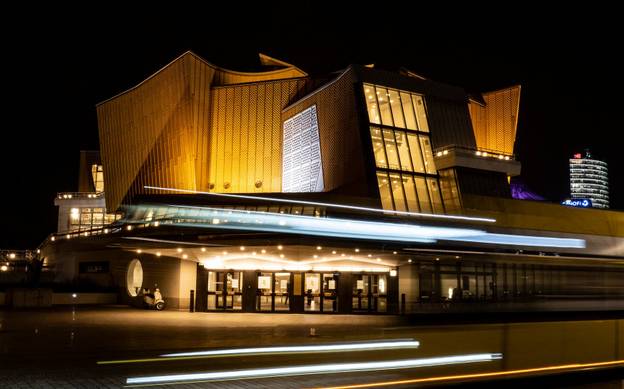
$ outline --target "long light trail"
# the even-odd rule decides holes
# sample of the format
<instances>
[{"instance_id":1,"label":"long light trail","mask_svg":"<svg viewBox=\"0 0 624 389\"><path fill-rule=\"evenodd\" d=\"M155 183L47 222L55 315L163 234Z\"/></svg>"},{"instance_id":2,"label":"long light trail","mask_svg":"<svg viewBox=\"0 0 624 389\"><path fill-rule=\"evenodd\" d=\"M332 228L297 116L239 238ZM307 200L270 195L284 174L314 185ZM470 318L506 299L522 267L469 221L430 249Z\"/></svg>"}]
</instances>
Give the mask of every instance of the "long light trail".
<instances>
[{"instance_id":1,"label":"long light trail","mask_svg":"<svg viewBox=\"0 0 624 389\"><path fill-rule=\"evenodd\" d=\"M355 351L389 349L412 348L419 348L420 342L413 340L392 340L394 341L339 344L329 344L319 345L297 346L269 347L217 350L177 353L160 355L163 357L191 356L233 355L257 354L274 353L297 353L320 352Z\"/></svg>"},{"instance_id":2,"label":"long light trail","mask_svg":"<svg viewBox=\"0 0 624 389\"><path fill-rule=\"evenodd\" d=\"M379 213L432 218L455 220L475 221L492 223L496 222L496 219L480 217L473 217L453 215L443 215L422 213L390 210L386 210L375 208L338 204L327 203L301 200L297 200L245 195L209 192L190 190L162 187L144 186L145 189L168 191L181 193L209 195L211 196L270 201L293 204L306 205L333 208L354 210Z\"/></svg>"},{"instance_id":3,"label":"long light trail","mask_svg":"<svg viewBox=\"0 0 624 389\"><path fill-rule=\"evenodd\" d=\"M459 237L452 240L457 241L463 241L477 243L525 246L544 247L575 248L586 248L585 240L581 239L533 236L505 234L488 233L481 236L474 236L466 238Z\"/></svg>"},{"instance_id":4,"label":"long light trail","mask_svg":"<svg viewBox=\"0 0 624 389\"><path fill-rule=\"evenodd\" d=\"M140 205L139 208L149 209L153 214L168 214L170 219L178 219L175 224L181 226L227 229L285 233L294 233L327 237L352 238L359 239L432 243L439 239L449 239L460 237L483 235L485 231L474 229L427 226L412 224L369 221L351 219L329 218L322 218L310 216L270 213L264 212L206 207L173 205L164 206L160 205Z\"/></svg>"},{"instance_id":5,"label":"long light trail","mask_svg":"<svg viewBox=\"0 0 624 389\"><path fill-rule=\"evenodd\" d=\"M358 342L338 344L324 344L297 346L260 347L211 350L166 354L164 354L157 358L152 358L124 360L100 361L96 363L102 365L111 364L137 363L150 362L161 362L171 360L190 359L211 358L239 356L266 355L289 354L318 353L351 352L378 350L386 350L416 348L420 347L420 342L412 339L391 339L380 341L374 341Z\"/></svg>"},{"instance_id":6,"label":"long light trail","mask_svg":"<svg viewBox=\"0 0 624 389\"><path fill-rule=\"evenodd\" d=\"M538 373L546 373L555 374L561 372L573 371L583 369L601 369L624 366L624 360L615 360L613 361L587 363L578 363L562 365L545 366L541 367L511 370L493 372L466 374L428 377L402 380L378 382L328 387L318 388L319 389L357 389L375 387L384 387L396 385L405 385L423 383L474 380L485 378L508 377L531 375Z\"/></svg>"},{"instance_id":7,"label":"long light trail","mask_svg":"<svg viewBox=\"0 0 624 389\"><path fill-rule=\"evenodd\" d=\"M316 236L417 243L434 243L439 240L520 246L568 248L585 248L585 240L581 239L548 237L525 235L496 234L476 229L453 227L441 227L402 223L396 223L335 218L322 218L309 216L229 209L195 206L171 205L139 205L134 208L153 214L163 214L180 226L285 233L291 233ZM124 220L128 222L142 223L142 220Z\"/></svg>"},{"instance_id":8,"label":"long light trail","mask_svg":"<svg viewBox=\"0 0 624 389\"><path fill-rule=\"evenodd\" d=\"M158 384L175 383L239 379L246 379L303 375L344 373L414 368L470 363L487 362L502 359L502 353L483 353L437 357L401 360L332 364L308 365L289 367L266 368L230 371L210 372L154 376L136 377L127 378L126 384Z\"/></svg>"}]
</instances>

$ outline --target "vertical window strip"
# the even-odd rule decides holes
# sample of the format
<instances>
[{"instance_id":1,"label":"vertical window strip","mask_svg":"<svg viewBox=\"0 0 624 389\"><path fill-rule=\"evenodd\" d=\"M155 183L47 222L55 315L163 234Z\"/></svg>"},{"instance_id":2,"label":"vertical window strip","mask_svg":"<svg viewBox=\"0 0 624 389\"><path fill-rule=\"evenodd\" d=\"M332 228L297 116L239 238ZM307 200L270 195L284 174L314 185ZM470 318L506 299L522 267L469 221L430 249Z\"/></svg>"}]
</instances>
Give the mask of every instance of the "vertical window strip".
<instances>
[{"instance_id":1,"label":"vertical window strip","mask_svg":"<svg viewBox=\"0 0 624 389\"><path fill-rule=\"evenodd\" d=\"M388 160L386 154L385 148L382 131L379 127L370 127L371 136L371 140L374 154L375 162L375 166L382 168L388 168Z\"/></svg>"}]
</instances>

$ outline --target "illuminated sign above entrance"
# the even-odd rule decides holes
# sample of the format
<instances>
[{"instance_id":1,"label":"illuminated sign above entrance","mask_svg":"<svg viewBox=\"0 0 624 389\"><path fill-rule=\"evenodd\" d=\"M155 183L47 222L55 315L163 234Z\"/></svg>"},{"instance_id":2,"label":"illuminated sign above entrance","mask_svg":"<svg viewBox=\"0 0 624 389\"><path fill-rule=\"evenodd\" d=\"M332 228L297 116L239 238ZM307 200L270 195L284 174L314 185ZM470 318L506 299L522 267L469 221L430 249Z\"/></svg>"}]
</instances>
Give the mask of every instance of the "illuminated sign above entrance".
<instances>
[{"instance_id":1,"label":"illuminated sign above entrance","mask_svg":"<svg viewBox=\"0 0 624 389\"><path fill-rule=\"evenodd\" d=\"M567 199L561 202L562 206L563 205L582 208L591 208L592 206L592 201L589 199Z\"/></svg>"}]
</instances>

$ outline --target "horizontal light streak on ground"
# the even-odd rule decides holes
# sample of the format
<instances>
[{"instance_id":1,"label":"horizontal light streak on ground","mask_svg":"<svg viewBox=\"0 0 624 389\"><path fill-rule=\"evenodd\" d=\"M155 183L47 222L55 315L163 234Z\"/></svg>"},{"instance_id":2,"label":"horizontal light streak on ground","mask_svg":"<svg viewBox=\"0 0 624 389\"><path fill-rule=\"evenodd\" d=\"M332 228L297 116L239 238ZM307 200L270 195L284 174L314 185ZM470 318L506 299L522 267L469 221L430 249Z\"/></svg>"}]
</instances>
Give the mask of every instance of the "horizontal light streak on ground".
<instances>
[{"instance_id":1,"label":"horizontal light streak on ground","mask_svg":"<svg viewBox=\"0 0 624 389\"><path fill-rule=\"evenodd\" d=\"M383 387L397 385L405 385L421 383L428 383L488 378L531 375L537 373L554 373L579 370L584 369L603 368L616 367L620 365L624 366L624 360L589 363L582 363L550 366L494 372L456 375L421 378L360 384L339 386L316 388L319 389L355 389L377 387Z\"/></svg>"},{"instance_id":2,"label":"horizontal light streak on ground","mask_svg":"<svg viewBox=\"0 0 624 389\"><path fill-rule=\"evenodd\" d=\"M229 371L197 373L139 377L131 377L126 380L126 384L161 384L184 383L204 381L262 378L303 375L344 373L413 368L470 363L485 362L502 359L502 353L485 353L483 354L473 354L403 360L350 363L314 365L306 365L290 367L282 367Z\"/></svg>"},{"instance_id":3,"label":"horizontal light streak on ground","mask_svg":"<svg viewBox=\"0 0 624 389\"><path fill-rule=\"evenodd\" d=\"M406 348L415 348L419 347L420 343L414 340L387 340L389 341L369 342L363 343L331 344L296 346L270 347L245 348L237 349L214 350L168 354L161 355L161 357L194 356L203 355L240 355L251 354L274 353L329 352L374 350Z\"/></svg>"},{"instance_id":4,"label":"horizontal light streak on ground","mask_svg":"<svg viewBox=\"0 0 624 389\"><path fill-rule=\"evenodd\" d=\"M356 342L341 344L323 344L298 346L263 347L230 349L212 350L168 354L164 354L157 358L122 360L100 361L96 363L101 365L152 362L159 362L177 360L228 357L291 354L324 353L369 351L416 348L420 347L420 342L410 339L392 339L392 340Z\"/></svg>"},{"instance_id":5,"label":"horizontal light streak on ground","mask_svg":"<svg viewBox=\"0 0 624 389\"><path fill-rule=\"evenodd\" d=\"M256 196L232 194L197 191L162 187L144 186L145 189L161 190L181 193L209 195L211 196L258 200L279 202L293 204L307 205L354 210L379 213L433 218L455 220L487 222L493 223L497 221L491 218L475 217L448 215L442 215L410 212L400 211L386 210L374 208L317 202L301 200L296 200L276 198Z\"/></svg>"}]
</instances>

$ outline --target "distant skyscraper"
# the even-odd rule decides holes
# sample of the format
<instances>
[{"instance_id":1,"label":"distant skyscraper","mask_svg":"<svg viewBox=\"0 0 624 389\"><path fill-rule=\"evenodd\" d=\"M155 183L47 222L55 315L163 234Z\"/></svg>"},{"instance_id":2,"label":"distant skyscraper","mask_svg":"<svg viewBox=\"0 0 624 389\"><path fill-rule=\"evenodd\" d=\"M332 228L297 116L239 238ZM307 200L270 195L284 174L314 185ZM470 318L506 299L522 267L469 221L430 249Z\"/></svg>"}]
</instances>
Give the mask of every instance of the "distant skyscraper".
<instances>
[{"instance_id":1,"label":"distant skyscraper","mask_svg":"<svg viewBox=\"0 0 624 389\"><path fill-rule=\"evenodd\" d=\"M606 162L593 158L589 150L586 149L584 157L581 153L576 153L570 160L570 190L572 199L586 199L591 200L592 207L599 208L609 208L609 199L608 170Z\"/></svg>"}]
</instances>

